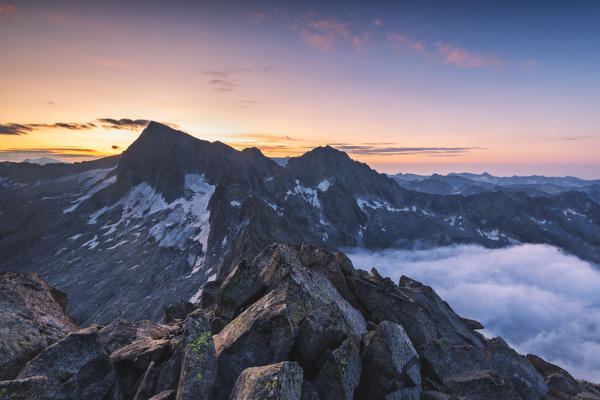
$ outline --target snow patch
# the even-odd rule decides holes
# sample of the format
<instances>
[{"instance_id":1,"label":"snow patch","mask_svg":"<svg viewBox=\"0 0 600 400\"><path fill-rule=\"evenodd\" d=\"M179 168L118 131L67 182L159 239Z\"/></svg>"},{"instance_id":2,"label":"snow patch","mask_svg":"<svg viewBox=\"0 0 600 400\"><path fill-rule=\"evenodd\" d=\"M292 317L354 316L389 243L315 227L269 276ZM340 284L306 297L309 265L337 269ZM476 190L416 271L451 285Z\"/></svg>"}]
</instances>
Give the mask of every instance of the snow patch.
<instances>
[{"instance_id":1,"label":"snow patch","mask_svg":"<svg viewBox=\"0 0 600 400\"><path fill-rule=\"evenodd\" d=\"M324 192L328 190L331 185L331 184L328 180L324 180L320 182L317 187L319 190Z\"/></svg>"},{"instance_id":2,"label":"snow patch","mask_svg":"<svg viewBox=\"0 0 600 400\"><path fill-rule=\"evenodd\" d=\"M236 207L240 207L241 205L242 204L238 201L237 201L234 200L230 202L230 205Z\"/></svg>"}]
</instances>

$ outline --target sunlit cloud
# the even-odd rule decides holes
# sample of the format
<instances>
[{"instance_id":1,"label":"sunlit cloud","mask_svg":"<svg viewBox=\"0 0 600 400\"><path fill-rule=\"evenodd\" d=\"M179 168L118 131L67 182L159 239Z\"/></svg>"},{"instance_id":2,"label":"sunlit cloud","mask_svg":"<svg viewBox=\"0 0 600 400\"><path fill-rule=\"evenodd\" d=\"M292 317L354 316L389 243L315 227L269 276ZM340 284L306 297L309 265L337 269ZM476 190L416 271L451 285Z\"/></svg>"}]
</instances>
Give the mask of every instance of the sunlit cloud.
<instances>
[{"instance_id":1,"label":"sunlit cloud","mask_svg":"<svg viewBox=\"0 0 600 400\"><path fill-rule=\"evenodd\" d=\"M373 19L372 22L373 25L378 27L383 25L383 22L379 19Z\"/></svg>"},{"instance_id":2,"label":"sunlit cloud","mask_svg":"<svg viewBox=\"0 0 600 400\"><path fill-rule=\"evenodd\" d=\"M352 25L349 21L345 21L335 17L323 18L318 17L311 15L301 17L297 19L297 23L292 28L298 31L302 40L310 46L322 50L332 50L335 46L336 42L347 42L356 45L355 38L359 39L362 35L362 33L353 36L351 29Z\"/></svg>"},{"instance_id":3,"label":"sunlit cloud","mask_svg":"<svg viewBox=\"0 0 600 400\"><path fill-rule=\"evenodd\" d=\"M28 148L14 148L0 149L0 160L7 161L20 162L27 158L40 157L47 157L63 161L77 161L94 159L111 155L112 153L103 152L94 149L77 147L30 147Z\"/></svg>"},{"instance_id":4,"label":"sunlit cloud","mask_svg":"<svg viewBox=\"0 0 600 400\"><path fill-rule=\"evenodd\" d=\"M139 129L145 128L150 121L143 119L134 119L136 120L125 118L120 119L106 118L101 118L96 120L101 123L103 128L112 129L141 130Z\"/></svg>"},{"instance_id":5,"label":"sunlit cloud","mask_svg":"<svg viewBox=\"0 0 600 400\"><path fill-rule=\"evenodd\" d=\"M501 69L502 65L496 56L492 55L486 55L478 54L442 41L436 41L434 44L438 55L441 56L441 62L444 64L453 64L459 67L470 68L474 68L491 67L497 69Z\"/></svg>"},{"instance_id":6,"label":"sunlit cloud","mask_svg":"<svg viewBox=\"0 0 600 400\"><path fill-rule=\"evenodd\" d=\"M387 38L389 42L391 47L396 51L401 53L407 50L415 51L419 53L425 52L426 48L422 41L411 40L408 36L395 33L387 34Z\"/></svg>"},{"instance_id":7,"label":"sunlit cloud","mask_svg":"<svg viewBox=\"0 0 600 400\"><path fill-rule=\"evenodd\" d=\"M67 122L45 123L12 123L0 124L0 135L23 135L28 134L34 131L47 130L70 130L74 131L91 130L97 128L128 130L140 130L146 127L150 120L142 119L134 119L124 118L120 119L108 118L99 118L91 122ZM177 127L173 124L167 124L172 127Z\"/></svg>"}]
</instances>

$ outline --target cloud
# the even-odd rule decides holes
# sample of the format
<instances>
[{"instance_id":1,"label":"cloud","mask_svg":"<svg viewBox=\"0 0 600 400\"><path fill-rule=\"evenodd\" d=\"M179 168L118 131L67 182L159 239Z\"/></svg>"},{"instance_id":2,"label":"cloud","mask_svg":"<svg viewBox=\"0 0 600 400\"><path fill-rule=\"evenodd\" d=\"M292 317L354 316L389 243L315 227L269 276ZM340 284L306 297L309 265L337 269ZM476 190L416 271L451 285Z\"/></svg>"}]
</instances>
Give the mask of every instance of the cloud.
<instances>
[{"instance_id":1,"label":"cloud","mask_svg":"<svg viewBox=\"0 0 600 400\"><path fill-rule=\"evenodd\" d=\"M96 120L101 124L103 128L112 129L138 130L142 128L145 128L150 121L143 119L134 119L136 120L125 118L120 119L106 118L100 118Z\"/></svg>"},{"instance_id":2,"label":"cloud","mask_svg":"<svg viewBox=\"0 0 600 400\"><path fill-rule=\"evenodd\" d=\"M11 5L6 4L2 3L0 3L0 14L6 14L12 11L14 7Z\"/></svg>"},{"instance_id":3,"label":"cloud","mask_svg":"<svg viewBox=\"0 0 600 400\"><path fill-rule=\"evenodd\" d=\"M465 49L457 47L448 43L441 41L436 41L434 44L438 55L441 56L441 62L444 64L453 64L460 67L469 68L473 68L492 67L496 69L501 69L502 65L496 56L488 54L484 55L471 52Z\"/></svg>"},{"instance_id":4,"label":"cloud","mask_svg":"<svg viewBox=\"0 0 600 400\"><path fill-rule=\"evenodd\" d=\"M273 65L262 65L262 66L213 69L203 71L203 74L209 76L208 84L213 87L216 91L223 92L234 92L241 84L237 76L244 74L260 72L264 73L273 70Z\"/></svg>"},{"instance_id":5,"label":"cloud","mask_svg":"<svg viewBox=\"0 0 600 400\"><path fill-rule=\"evenodd\" d=\"M409 38L405 35L403 35L396 33L392 33L387 35L388 42L389 42L391 47L397 52L401 53L407 50L416 51L414 52L423 53L426 51L426 47L422 41L416 41Z\"/></svg>"},{"instance_id":6,"label":"cloud","mask_svg":"<svg viewBox=\"0 0 600 400\"><path fill-rule=\"evenodd\" d=\"M42 124L38 123L22 124L11 123L5 124L0 124L0 134L13 135L20 135L27 134L35 130L48 129L57 129L80 130L88 130L96 127L95 123L74 123L58 122L51 124Z\"/></svg>"},{"instance_id":7,"label":"cloud","mask_svg":"<svg viewBox=\"0 0 600 400\"><path fill-rule=\"evenodd\" d=\"M16 148L0 149L0 160L5 161L20 162L27 158L32 158L47 157L56 159L64 162L77 161L93 159L109 155L91 148L67 147L56 147L52 148L38 147L32 147L30 148Z\"/></svg>"},{"instance_id":8,"label":"cloud","mask_svg":"<svg viewBox=\"0 0 600 400\"><path fill-rule=\"evenodd\" d=\"M469 152L473 150L481 150L481 147L379 147L376 145L366 145L336 145L335 148L339 150L345 151L351 154L368 155L421 155L444 156L450 155L454 156Z\"/></svg>"},{"instance_id":9,"label":"cloud","mask_svg":"<svg viewBox=\"0 0 600 400\"><path fill-rule=\"evenodd\" d=\"M335 17L322 18L316 17L313 13L305 16L298 18L292 28L299 32L301 39L310 46L322 50L332 50L335 46L336 42L346 42L351 44L356 48L357 43L365 36L365 32L352 33L352 25L349 21L345 21Z\"/></svg>"},{"instance_id":10,"label":"cloud","mask_svg":"<svg viewBox=\"0 0 600 400\"><path fill-rule=\"evenodd\" d=\"M373 25L378 27L383 25L383 22L381 20L377 19L373 19L372 22Z\"/></svg>"},{"instance_id":11,"label":"cloud","mask_svg":"<svg viewBox=\"0 0 600 400\"><path fill-rule=\"evenodd\" d=\"M417 251L401 250L388 250L380 252L368 252L356 249L346 252L356 267L364 269L376 267L382 275L389 276L396 282L403 274L433 287L451 306L459 315L481 321L486 328L484 334L491 336L501 336L520 352L536 354L566 369L577 378L600 382L600 267L564 253L552 246L527 244L501 249L487 249L476 246L456 246Z\"/></svg>"},{"instance_id":12,"label":"cloud","mask_svg":"<svg viewBox=\"0 0 600 400\"><path fill-rule=\"evenodd\" d=\"M90 122L67 122L45 123L25 123L27 124L12 123L0 124L0 135L24 135L34 131L59 129L68 130L91 130L99 127L109 129L138 130L145 127L150 121L143 119L131 119L125 118L121 119L105 118L99 118ZM174 124L167 125L174 127Z\"/></svg>"},{"instance_id":13,"label":"cloud","mask_svg":"<svg viewBox=\"0 0 600 400\"><path fill-rule=\"evenodd\" d=\"M115 149L119 149L121 147L117 145L112 145L111 148L117 150Z\"/></svg>"},{"instance_id":14,"label":"cloud","mask_svg":"<svg viewBox=\"0 0 600 400\"><path fill-rule=\"evenodd\" d=\"M253 12L248 14L250 18L250 22L254 23L255 24L261 24L267 20L269 19L269 15L265 13L261 12Z\"/></svg>"}]
</instances>

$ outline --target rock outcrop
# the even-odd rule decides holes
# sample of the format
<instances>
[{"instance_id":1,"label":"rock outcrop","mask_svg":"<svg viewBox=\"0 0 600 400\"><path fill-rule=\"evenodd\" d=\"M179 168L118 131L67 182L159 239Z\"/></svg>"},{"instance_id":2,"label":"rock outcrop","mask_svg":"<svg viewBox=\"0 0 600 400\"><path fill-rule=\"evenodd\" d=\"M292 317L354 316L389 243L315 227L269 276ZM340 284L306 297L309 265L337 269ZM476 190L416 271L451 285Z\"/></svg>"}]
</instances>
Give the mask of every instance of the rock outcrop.
<instances>
[{"instance_id":1,"label":"rock outcrop","mask_svg":"<svg viewBox=\"0 0 600 400\"><path fill-rule=\"evenodd\" d=\"M36 276L9 274L12 293L27 293L35 287L34 295L50 299L47 309L21 300L4 303L0 323L10 339L16 337L15 312L10 308L13 303L34 315L52 315L53 319L28 317L28 326L36 332L47 332L48 321L61 320L63 324L53 344L21 358L21 365L8 380L0 381L0 399L96 399L100 400L269 399L312 400L415 399L600 399L600 388L592 383L576 380L564 370L533 355L522 356L509 347L501 338L487 339L476 331L482 324L459 316L429 287L406 277L396 284L376 271L355 270L346 256L303 244L276 244L266 248L251 261L243 261L221 282L217 281L199 302L205 307L191 311L189 303L182 302L164 313L168 323L116 320L106 326L96 324L78 331L64 312L64 306L51 295L52 289ZM13 353L6 353L8 362L14 363Z\"/></svg>"},{"instance_id":2,"label":"rock outcrop","mask_svg":"<svg viewBox=\"0 0 600 400\"><path fill-rule=\"evenodd\" d=\"M37 273L23 274L0 271L0 353L2 359L0 363L0 379L10 379L15 377L20 369L25 363L47 347L65 336L78 327L66 313L66 295L58 290L47 285Z\"/></svg>"}]
</instances>

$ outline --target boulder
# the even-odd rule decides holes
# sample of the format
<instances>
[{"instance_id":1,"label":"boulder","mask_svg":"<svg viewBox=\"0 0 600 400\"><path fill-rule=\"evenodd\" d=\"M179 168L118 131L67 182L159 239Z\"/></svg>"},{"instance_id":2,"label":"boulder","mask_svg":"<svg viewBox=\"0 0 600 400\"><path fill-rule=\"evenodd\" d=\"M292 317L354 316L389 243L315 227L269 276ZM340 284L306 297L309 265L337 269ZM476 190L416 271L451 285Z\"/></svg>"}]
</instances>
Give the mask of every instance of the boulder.
<instances>
[{"instance_id":1,"label":"boulder","mask_svg":"<svg viewBox=\"0 0 600 400\"><path fill-rule=\"evenodd\" d=\"M341 324L346 327L346 335L358 339L366 330L366 324L360 312L343 299L329 281L320 274L305 268L296 257L294 252L286 246L277 245L269 248L262 253L253 261L258 269L265 285L270 290L264 296L249 307L223 328L215 337L215 343L218 360L218 375L217 398L222 399L228 396L238 375L244 368L271 364L287 360L299 334L301 325L306 317L315 310L322 308L332 308L331 315L337 315Z\"/></svg>"},{"instance_id":2,"label":"boulder","mask_svg":"<svg viewBox=\"0 0 600 400\"><path fill-rule=\"evenodd\" d=\"M183 342L183 355L181 363L181 369L177 392L177 400L206 399L212 399L213 386L216 378L217 368L215 347L208 317L200 309L188 315L185 322L185 326Z\"/></svg>"},{"instance_id":3,"label":"boulder","mask_svg":"<svg viewBox=\"0 0 600 400\"><path fill-rule=\"evenodd\" d=\"M44 398L53 399L70 399L74 398L87 399L103 399L111 390L115 382L116 374L112 364L104 349L98 333L100 326L91 326L85 329L71 333L63 339L52 345L26 364L18 377L23 378L45 375L49 378Z\"/></svg>"},{"instance_id":4,"label":"boulder","mask_svg":"<svg viewBox=\"0 0 600 400\"><path fill-rule=\"evenodd\" d=\"M40 400L45 393L48 380L47 376L35 376L22 379L18 379L5 381L0 381L0 400Z\"/></svg>"},{"instance_id":5,"label":"boulder","mask_svg":"<svg viewBox=\"0 0 600 400\"><path fill-rule=\"evenodd\" d=\"M48 346L61 339L72 331L78 329L77 325L70 319L66 312L66 295L58 290L47 285L37 273L24 274L0 271L0 353L2 357L0 364L0 379L11 379L15 377L24 364Z\"/></svg>"},{"instance_id":6,"label":"boulder","mask_svg":"<svg viewBox=\"0 0 600 400\"><path fill-rule=\"evenodd\" d=\"M388 394L393 398L407 398L408 393L415 392L419 398L421 381L419 357L403 328L399 325L388 321L383 321L377 329L366 334L363 339L363 348L361 352L362 364L362 371L359 392L359 399L385 399ZM403 389L410 389L403 392Z\"/></svg>"},{"instance_id":7,"label":"boulder","mask_svg":"<svg viewBox=\"0 0 600 400\"><path fill-rule=\"evenodd\" d=\"M257 300L264 293L265 285L259 274L260 272L254 263L248 263L245 259L237 265L225 279L218 292L216 298L215 314L219 317L230 320L242 311L243 307Z\"/></svg>"},{"instance_id":8,"label":"boulder","mask_svg":"<svg viewBox=\"0 0 600 400\"><path fill-rule=\"evenodd\" d=\"M147 320L132 322L122 319L116 319L102 329L99 333L102 342L105 347L106 351L109 355L117 350L129 345L136 341L142 340L144 341L165 339L178 333L178 326L161 324Z\"/></svg>"},{"instance_id":9,"label":"boulder","mask_svg":"<svg viewBox=\"0 0 600 400\"><path fill-rule=\"evenodd\" d=\"M548 362L537 356L532 354L528 354L527 358L536 370L542 374L547 384L549 389L556 392L560 392L571 395L577 395L581 390L579 384L568 372L557 366Z\"/></svg>"},{"instance_id":10,"label":"boulder","mask_svg":"<svg viewBox=\"0 0 600 400\"><path fill-rule=\"evenodd\" d=\"M156 340L150 339L139 339L128 345L117 350L111 354L110 358L115 365L124 364L130 367L134 367L144 371L152 360L157 364L163 361L163 359L169 348L170 341L166 339L160 339Z\"/></svg>"},{"instance_id":11,"label":"boulder","mask_svg":"<svg viewBox=\"0 0 600 400\"><path fill-rule=\"evenodd\" d=\"M341 399L352 400L361 376L361 363L358 346L352 338L347 338L339 347L333 351L328 353L326 360L320 370L318 375L312 383L318 393L320 399Z\"/></svg>"},{"instance_id":12,"label":"boulder","mask_svg":"<svg viewBox=\"0 0 600 400\"><path fill-rule=\"evenodd\" d=\"M285 361L279 363L265 366L248 368L241 372L236 381L229 399L232 400L262 400L266 399L283 400L300 400L302 392L303 370L296 362Z\"/></svg>"}]
</instances>

